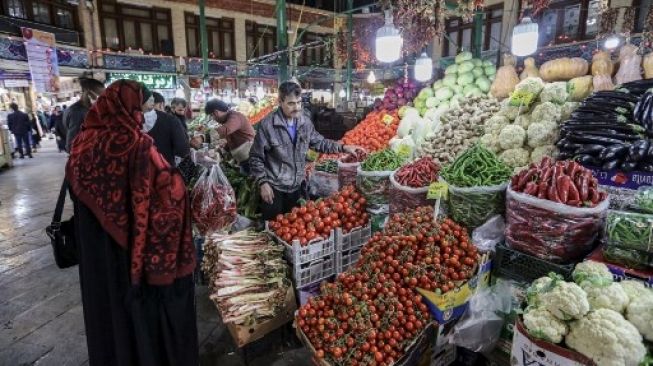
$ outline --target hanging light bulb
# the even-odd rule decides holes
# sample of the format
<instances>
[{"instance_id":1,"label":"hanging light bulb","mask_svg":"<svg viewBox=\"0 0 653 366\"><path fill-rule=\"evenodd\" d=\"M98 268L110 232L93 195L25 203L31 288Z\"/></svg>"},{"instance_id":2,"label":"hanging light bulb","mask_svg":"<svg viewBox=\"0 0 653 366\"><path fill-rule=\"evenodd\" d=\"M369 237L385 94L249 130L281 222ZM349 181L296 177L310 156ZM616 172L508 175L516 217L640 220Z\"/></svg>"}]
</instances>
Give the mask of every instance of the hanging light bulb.
<instances>
[{"instance_id":1,"label":"hanging light bulb","mask_svg":"<svg viewBox=\"0 0 653 366\"><path fill-rule=\"evenodd\" d=\"M392 14L390 10L385 10L385 25L376 31L375 50L376 57L380 62L390 63L400 59L403 40L399 31L394 27Z\"/></svg>"},{"instance_id":2,"label":"hanging light bulb","mask_svg":"<svg viewBox=\"0 0 653 366\"><path fill-rule=\"evenodd\" d=\"M346 92L344 88L340 90L339 94L338 94L340 98L345 98L346 96Z\"/></svg>"},{"instance_id":3,"label":"hanging light bulb","mask_svg":"<svg viewBox=\"0 0 653 366\"><path fill-rule=\"evenodd\" d=\"M249 98L251 95L251 93L249 89L246 89L244 95L245 93L245 97Z\"/></svg>"},{"instance_id":4,"label":"hanging light bulb","mask_svg":"<svg viewBox=\"0 0 653 366\"><path fill-rule=\"evenodd\" d=\"M372 84L376 82L376 78L375 74L373 70L371 70L367 78L367 82L370 84Z\"/></svg>"},{"instance_id":5,"label":"hanging light bulb","mask_svg":"<svg viewBox=\"0 0 653 366\"><path fill-rule=\"evenodd\" d=\"M430 80L432 78L433 70L433 63L431 58L427 56L427 55L424 51L416 61L414 71L415 79L422 82Z\"/></svg>"},{"instance_id":6,"label":"hanging light bulb","mask_svg":"<svg viewBox=\"0 0 653 366\"><path fill-rule=\"evenodd\" d=\"M612 50L618 47L620 43L620 38L615 34L614 34L610 36L605 40L604 45L605 49L610 50Z\"/></svg>"},{"instance_id":7,"label":"hanging light bulb","mask_svg":"<svg viewBox=\"0 0 653 366\"><path fill-rule=\"evenodd\" d=\"M514 27L512 37L512 43L511 50L513 55L518 56L527 56L534 53L537 49L539 34L537 23L532 22L530 17L527 16L522 19L521 23Z\"/></svg>"}]
</instances>

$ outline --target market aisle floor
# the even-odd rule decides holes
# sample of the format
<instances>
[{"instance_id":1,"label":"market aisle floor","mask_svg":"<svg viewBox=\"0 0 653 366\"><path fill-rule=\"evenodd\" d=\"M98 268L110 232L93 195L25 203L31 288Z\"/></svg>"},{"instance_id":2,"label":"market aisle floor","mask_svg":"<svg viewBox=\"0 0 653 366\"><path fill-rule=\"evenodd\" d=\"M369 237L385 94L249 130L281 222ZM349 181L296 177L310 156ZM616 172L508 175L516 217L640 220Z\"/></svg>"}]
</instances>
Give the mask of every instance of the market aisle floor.
<instances>
[{"instance_id":1,"label":"market aisle floor","mask_svg":"<svg viewBox=\"0 0 653 366\"><path fill-rule=\"evenodd\" d=\"M47 366L88 365L88 360L79 287L77 267L61 270L56 267L44 229L50 222L63 175L66 155L57 152L54 140L44 140L43 148L36 153L34 159L15 160L15 167L0 171L0 366L32 365ZM278 331L244 352L237 350L227 329L223 326L213 305L208 298L206 286L199 286L197 292L198 324L202 365L238 366L243 365L260 366L310 365L309 355L303 349L290 349L280 344Z\"/></svg>"}]
</instances>

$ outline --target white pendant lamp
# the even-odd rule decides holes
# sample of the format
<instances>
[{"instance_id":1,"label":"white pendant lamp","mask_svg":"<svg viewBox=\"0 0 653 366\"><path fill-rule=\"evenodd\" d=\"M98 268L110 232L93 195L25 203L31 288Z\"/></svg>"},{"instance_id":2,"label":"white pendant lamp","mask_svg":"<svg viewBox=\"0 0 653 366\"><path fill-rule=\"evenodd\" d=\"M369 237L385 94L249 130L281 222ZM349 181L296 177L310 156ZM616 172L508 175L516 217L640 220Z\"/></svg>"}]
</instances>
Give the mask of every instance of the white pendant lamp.
<instances>
[{"instance_id":1,"label":"white pendant lamp","mask_svg":"<svg viewBox=\"0 0 653 366\"><path fill-rule=\"evenodd\" d=\"M375 44L375 55L378 60L385 63L390 63L398 60L401 56L401 51L403 43L403 40L398 29L396 29L393 23L393 18L390 10L385 10L385 25L377 30Z\"/></svg>"},{"instance_id":2,"label":"white pendant lamp","mask_svg":"<svg viewBox=\"0 0 653 366\"><path fill-rule=\"evenodd\" d=\"M414 71L415 79L422 82L430 80L432 78L433 70L433 63L431 58L427 56L427 55L424 51L416 61Z\"/></svg>"},{"instance_id":3,"label":"white pendant lamp","mask_svg":"<svg viewBox=\"0 0 653 366\"><path fill-rule=\"evenodd\" d=\"M618 47L620 43L620 38L616 35L614 34L610 36L605 40L604 45L605 49L610 50L612 50Z\"/></svg>"},{"instance_id":4,"label":"white pendant lamp","mask_svg":"<svg viewBox=\"0 0 653 366\"><path fill-rule=\"evenodd\" d=\"M346 96L346 92L344 88L340 90L339 95L340 98L345 98Z\"/></svg>"},{"instance_id":5,"label":"white pendant lamp","mask_svg":"<svg viewBox=\"0 0 653 366\"><path fill-rule=\"evenodd\" d=\"M530 17L524 17L520 23L514 27L512 37L512 45L511 50L513 55L521 57L531 55L537 50L539 34L538 28L538 24L533 22Z\"/></svg>"},{"instance_id":6,"label":"white pendant lamp","mask_svg":"<svg viewBox=\"0 0 653 366\"><path fill-rule=\"evenodd\" d=\"M256 96L259 101L263 99L265 96L265 92L263 87L259 85L256 89Z\"/></svg>"},{"instance_id":7,"label":"white pendant lamp","mask_svg":"<svg viewBox=\"0 0 653 366\"><path fill-rule=\"evenodd\" d=\"M370 84L372 84L376 82L376 78L375 74L373 70L371 70L367 78L367 82Z\"/></svg>"}]
</instances>

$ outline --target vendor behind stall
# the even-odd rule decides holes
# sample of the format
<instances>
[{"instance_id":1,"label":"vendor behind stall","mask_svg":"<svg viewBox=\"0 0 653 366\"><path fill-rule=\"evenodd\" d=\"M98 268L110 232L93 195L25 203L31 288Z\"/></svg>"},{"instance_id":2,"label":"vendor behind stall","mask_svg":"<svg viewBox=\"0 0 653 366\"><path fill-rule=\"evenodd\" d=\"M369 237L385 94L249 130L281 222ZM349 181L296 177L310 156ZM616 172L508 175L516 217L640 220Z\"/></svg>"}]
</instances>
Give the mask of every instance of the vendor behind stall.
<instances>
[{"instance_id":1,"label":"vendor behind stall","mask_svg":"<svg viewBox=\"0 0 653 366\"><path fill-rule=\"evenodd\" d=\"M220 138L226 140L226 149L241 167L245 174L249 174L249 154L255 136L255 132L247 117L241 113L230 109L226 103L217 99L211 99L206 103L205 110L206 115L211 116L220 126L215 130Z\"/></svg>"},{"instance_id":2,"label":"vendor behind stall","mask_svg":"<svg viewBox=\"0 0 653 366\"><path fill-rule=\"evenodd\" d=\"M274 113L268 116L261 122L250 153L250 167L252 176L256 179L260 187L262 202L262 215L264 220L271 220L278 214L286 213L296 206L301 196L301 189L305 179L305 173L306 155L309 148L322 153L329 153L354 152L359 148L352 146L344 146L334 141L326 139L316 131L309 117L303 113L301 98L302 87L295 82L288 81L281 84L278 91L280 108Z\"/></svg>"}]
</instances>

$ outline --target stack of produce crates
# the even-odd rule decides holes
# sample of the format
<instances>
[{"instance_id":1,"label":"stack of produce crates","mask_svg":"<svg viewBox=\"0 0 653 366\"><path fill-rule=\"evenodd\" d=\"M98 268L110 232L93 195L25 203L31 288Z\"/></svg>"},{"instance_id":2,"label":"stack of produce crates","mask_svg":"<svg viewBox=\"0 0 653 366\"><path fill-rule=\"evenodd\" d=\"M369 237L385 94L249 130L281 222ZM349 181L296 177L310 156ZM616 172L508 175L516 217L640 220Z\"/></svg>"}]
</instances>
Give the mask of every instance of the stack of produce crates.
<instances>
[{"instance_id":1,"label":"stack of produce crates","mask_svg":"<svg viewBox=\"0 0 653 366\"><path fill-rule=\"evenodd\" d=\"M350 267L354 265L360 256L360 252L363 246L368 242L371 237L371 225L369 222L366 226L356 228L345 234L341 228L336 229L336 236L338 247L336 253L336 273L341 273L347 271Z\"/></svg>"},{"instance_id":2,"label":"stack of produce crates","mask_svg":"<svg viewBox=\"0 0 653 366\"><path fill-rule=\"evenodd\" d=\"M285 249L284 256L292 268L292 277L297 289L319 282L331 276L335 273L336 256L337 244L335 232L332 230L328 238L320 238L312 240L306 246L301 246L298 239L288 243L275 235L266 222L266 229L274 239L276 241L284 245Z\"/></svg>"}]
</instances>

